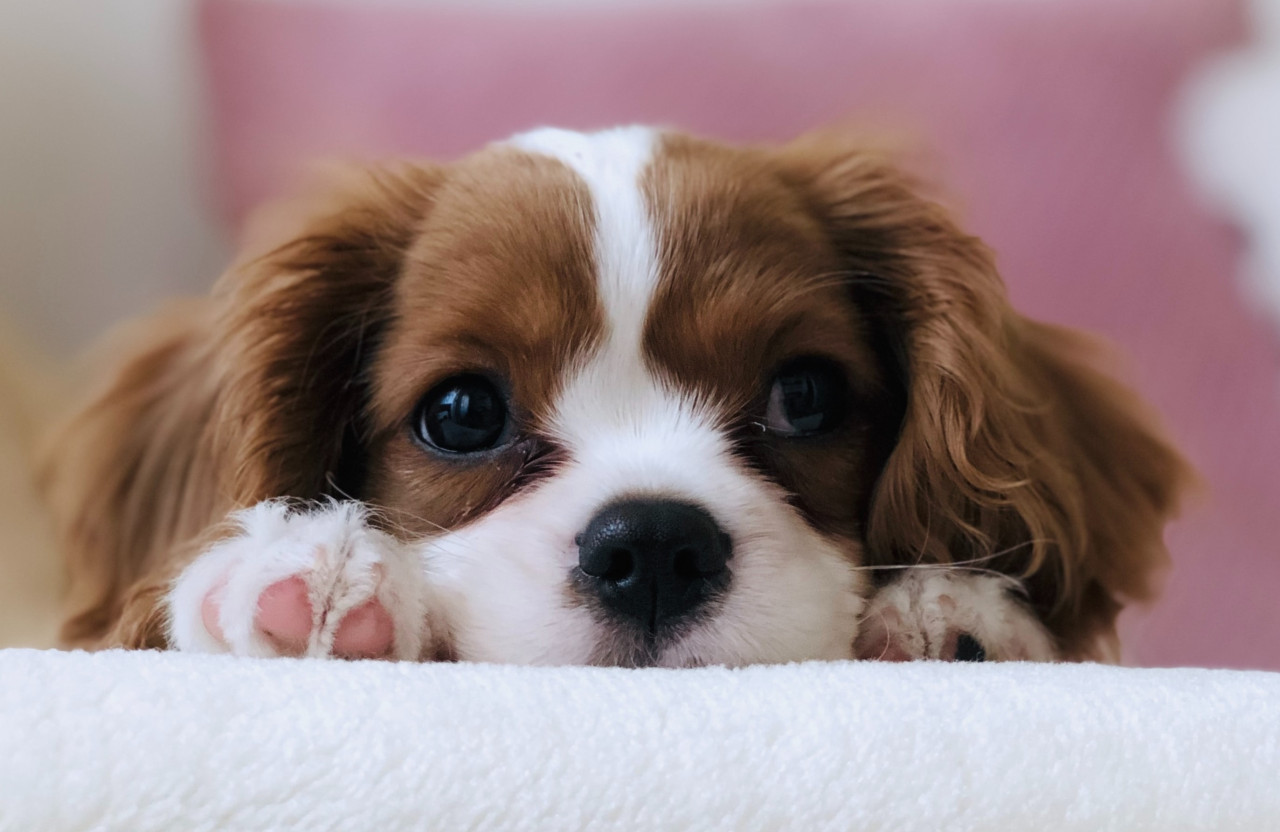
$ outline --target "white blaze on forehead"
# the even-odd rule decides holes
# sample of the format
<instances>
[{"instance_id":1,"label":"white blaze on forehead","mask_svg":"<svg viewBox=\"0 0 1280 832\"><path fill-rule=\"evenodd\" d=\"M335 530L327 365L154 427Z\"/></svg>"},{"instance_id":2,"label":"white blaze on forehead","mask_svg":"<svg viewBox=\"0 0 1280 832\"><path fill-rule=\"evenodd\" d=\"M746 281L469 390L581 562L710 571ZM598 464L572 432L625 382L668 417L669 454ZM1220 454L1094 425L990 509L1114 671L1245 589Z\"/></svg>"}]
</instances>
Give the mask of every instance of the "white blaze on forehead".
<instances>
[{"instance_id":1,"label":"white blaze on forehead","mask_svg":"<svg viewBox=\"0 0 1280 832\"><path fill-rule=\"evenodd\" d=\"M644 318L659 276L658 254L648 212L639 182L651 159L656 142L656 131L642 127L627 127L587 134L549 127L516 136L509 143L525 151L553 157L572 169L589 186L595 222L595 252L598 286L613 341L639 347Z\"/></svg>"},{"instance_id":2,"label":"white blaze on forehead","mask_svg":"<svg viewBox=\"0 0 1280 832\"><path fill-rule=\"evenodd\" d=\"M600 348L565 386L556 410L555 428L567 446L589 453L594 439L615 439L620 433L668 443L687 429L707 429L684 398L663 387L647 368L643 355L644 323L661 273L658 242L640 181L653 158L659 137L651 128L627 127L587 134L557 129L542 129L515 137L510 143L521 150L555 158L573 170L589 188L594 218L594 251L598 290L606 321L606 333Z\"/></svg>"}]
</instances>

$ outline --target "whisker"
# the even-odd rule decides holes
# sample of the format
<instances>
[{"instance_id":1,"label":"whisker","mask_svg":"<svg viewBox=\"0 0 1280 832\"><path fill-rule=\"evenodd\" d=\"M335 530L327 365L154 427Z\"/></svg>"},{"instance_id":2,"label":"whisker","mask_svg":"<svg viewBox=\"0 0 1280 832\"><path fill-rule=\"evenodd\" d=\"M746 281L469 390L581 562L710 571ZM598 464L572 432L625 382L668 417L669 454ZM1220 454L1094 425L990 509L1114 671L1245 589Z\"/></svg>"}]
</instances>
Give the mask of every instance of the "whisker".
<instances>
[{"instance_id":1,"label":"whisker","mask_svg":"<svg viewBox=\"0 0 1280 832\"><path fill-rule=\"evenodd\" d=\"M348 501L361 503L370 518L374 518L388 529L398 532L405 538L418 536L418 530L410 528L406 523L391 516L393 512L402 518L415 521L430 527L439 532L439 536L431 538L431 544L454 554L471 551L466 548L457 548L461 542L448 536L452 529L430 519L401 508L374 505L358 499L337 485L330 476L328 481L330 487L338 497Z\"/></svg>"},{"instance_id":2,"label":"whisker","mask_svg":"<svg viewBox=\"0 0 1280 832\"><path fill-rule=\"evenodd\" d=\"M1040 543L1048 543L1053 541L1032 539L1001 550L965 560L943 563L930 563L871 565L854 567L855 571L870 572L913 570L953 570L967 573L988 575L1005 579L1009 584L1025 594L1025 588L1020 580L1009 574L993 569L983 567L979 565L1023 548Z\"/></svg>"}]
</instances>

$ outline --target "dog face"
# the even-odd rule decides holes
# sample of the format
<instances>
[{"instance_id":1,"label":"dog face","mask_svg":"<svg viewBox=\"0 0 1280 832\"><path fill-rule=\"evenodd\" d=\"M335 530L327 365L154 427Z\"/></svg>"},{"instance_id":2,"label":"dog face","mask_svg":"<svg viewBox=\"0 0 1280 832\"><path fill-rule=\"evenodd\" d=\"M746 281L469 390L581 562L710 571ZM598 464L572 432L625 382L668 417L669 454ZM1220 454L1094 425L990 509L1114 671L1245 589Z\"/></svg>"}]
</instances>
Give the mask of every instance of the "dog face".
<instances>
[{"instance_id":1,"label":"dog face","mask_svg":"<svg viewBox=\"0 0 1280 832\"><path fill-rule=\"evenodd\" d=\"M396 288L396 310L371 369L371 425L366 492L393 522L423 538L459 656L498 661L685 665L847 657L867 583L858 567L867 498L889 440L887 371L871 344L867 324L846 288L838 255L796 193L761 158L631 128L592 136L556 131L530 133L472 159L435 191L429 217L410 247Z\"/></svg>"},{"instance_id":2,"label":"dog face","mask_svg":"<svg viewBox=\"0 0 1280 832\"><path fill-rule=\"evenodd\" d=\"M779 148L738 149L639 127L589 134L539 129L447 166L410 165L369 172L298 220L271 225L266 247L227 274L208 304L143 352L169 370L148 377L145 413L83 421L66 434L86 443L126 429L146 435L152 519L109 529L111 540L134 541L136 575L159 549L196 536L232 508L278 497L350 496L371 503L385 528L411 546L433 578L437 623L458 658L489 661L682 666L848 657L874 569L922 563L974 564L1016 576L1067 655L1095 655L1124 599L1145 596L1164 553L1159 534L1183 478L1183 467L1127 392L1089 367L1080 337L1021 318L1008 305L988 252L882 159L834 139L810 138ZM80 620L87 631L119 597L100 590Z\"/></svg>"}]
</instances>

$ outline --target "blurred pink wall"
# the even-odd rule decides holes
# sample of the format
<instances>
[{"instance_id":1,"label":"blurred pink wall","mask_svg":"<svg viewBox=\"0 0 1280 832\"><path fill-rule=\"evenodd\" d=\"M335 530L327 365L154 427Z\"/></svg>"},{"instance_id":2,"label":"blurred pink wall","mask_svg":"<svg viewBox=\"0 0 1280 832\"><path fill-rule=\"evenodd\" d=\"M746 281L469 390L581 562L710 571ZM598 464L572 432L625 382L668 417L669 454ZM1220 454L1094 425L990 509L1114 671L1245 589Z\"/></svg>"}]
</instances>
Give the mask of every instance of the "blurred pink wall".
<instances>
[{"instance_id":1,"label":"blurred pink wall","mask_svg":"<svg viewBox=\"0 0 1280 832\"><path fill-rule=\"evenodd\" d=\"M1195 62L1241 39L1240 9L1229 0L1086 0L822 3L604 12L504 12L280 4L243 0L204 0L201 22L216 133L221 205L231 221L291 180L300 161L319 156L453 156L525 128L545 124L584 128L631 122L657 123L736 140L785 139L808 128L845 120L908 131L937 152L931 171L954 196L970 226L994 245L1015 303L1032 315L1101 332L1119 344L1130 360L1128 377L1167 415L1172 431L1200 467L1212 490L1168 533L1176 564L1163 602L1125 622L1129 657L1134 663L1280 668L1280 547L1269 525L1280 506L1280 344L1243 303L1234 283L1235 239L1199 211L1174 163L1167 134L1178 86Z\"/></svg>"}]
</instances>

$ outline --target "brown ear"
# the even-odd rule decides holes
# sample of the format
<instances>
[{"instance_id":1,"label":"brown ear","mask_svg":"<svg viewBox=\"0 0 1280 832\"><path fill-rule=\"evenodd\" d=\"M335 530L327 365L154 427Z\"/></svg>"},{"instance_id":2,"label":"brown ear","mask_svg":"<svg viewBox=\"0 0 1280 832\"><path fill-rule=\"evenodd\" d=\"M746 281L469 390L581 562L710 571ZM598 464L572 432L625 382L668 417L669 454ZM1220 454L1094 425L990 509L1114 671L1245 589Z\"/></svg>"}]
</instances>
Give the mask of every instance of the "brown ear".
<instances>
[{"instance_id":1,"label":"brown ear","mask_svg":"<svg viewBox=\"0 0 1280 832\"><path fill-rule=\"evenodd\" d=\"M392 314L394 294L407 250L420 231L441 173L437 168L407 166L355 173L321 202L308 203L309 218L298 221L299 211L289 206L276 210L262 235L267 240L289 240L232 273L216 290L220 392L214 419L214 444L227 449L229 464L223 484L238 506L280 496L311 498L332 492L353 493L359 489L360 471L349 453L351 441L360 439L366 364Z\"/></svg>"},{"instance_id":2,"label":"brown ear","mask_svg":"<svg viewBox=\"0 0 1280 832\"><path fill-rule=\"evenodd\" d=\"M990 252L979 240L961 232L941 207L921 197L916 186L881 155L853 150L839 140L812 137L785 148L783 155L847 263L857 300L890 343L899 360L906 405L900 434L877 483L867 522L867 557L872 564L965 563L1022 577L1036 609L1069 658L1115 657L1114 621L1122 602L1151 598L1156 575L1168 560L1161 533L1193 475L1136 396L1095 368L1100 350L1085 336L1024 318L1011 309Z\"/></svg>"},{"instance_id":3,"label":"brown ear","mask_svg":"<svg viewBox=\"0 0 1280 832\"><path fill-rule=\"evenodd\" d=\"M170 542L196 533L219 499L210 446L202 441L216 392L210 350L210 317L207 303L198 301L168 306L152 318L121 330L101 348L117 357L81 408L43 439L39 463L39 479L64 551L68 573L67 617L60 638L68 646L96 646L120 614L124 594Z\"/></svg>"},{"instance_id":4,"label":"brown ear","mask_svg":"<svg viewBox=\"0 0 1280 832\"><path fill-rule=\"evenodd\" d=\"M398 170L354 174L324 198L273 209L269 224L259 223L258 251L227 272L208 298L173 306L131 328L114 367L80 410L45 441L41 479L67 554L71 585L63 642L74 645L100 645L111 631L130 646L158 646L160 626L155 598L182 564L190 544L234 508L278 496L312 498L354 487L355 467L344 468L344 453L358 437L363 366L388 315L401 260L426 212L437 171L406 166Z\"/></svg>"}]
</instances>

